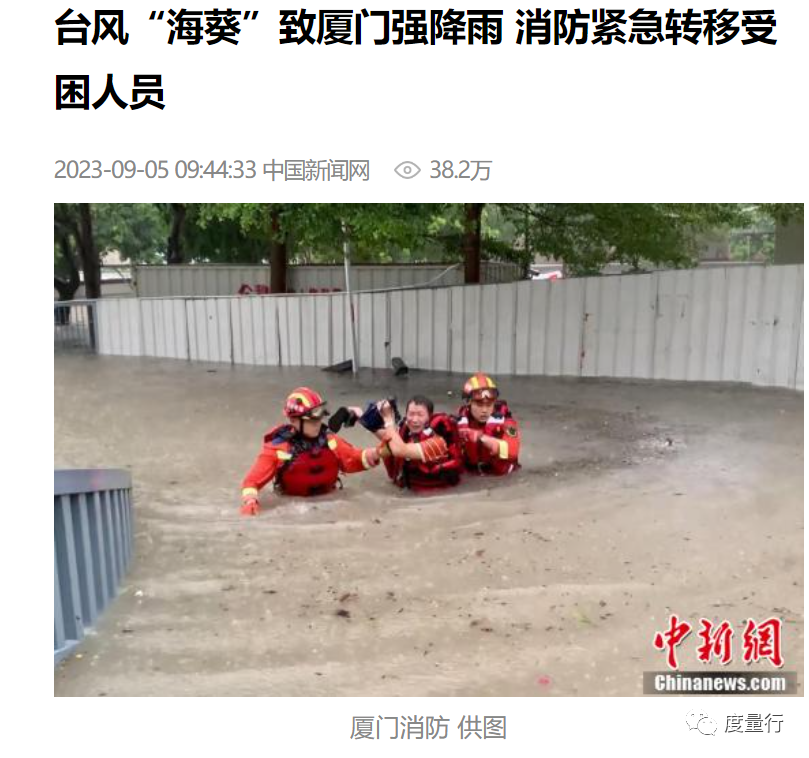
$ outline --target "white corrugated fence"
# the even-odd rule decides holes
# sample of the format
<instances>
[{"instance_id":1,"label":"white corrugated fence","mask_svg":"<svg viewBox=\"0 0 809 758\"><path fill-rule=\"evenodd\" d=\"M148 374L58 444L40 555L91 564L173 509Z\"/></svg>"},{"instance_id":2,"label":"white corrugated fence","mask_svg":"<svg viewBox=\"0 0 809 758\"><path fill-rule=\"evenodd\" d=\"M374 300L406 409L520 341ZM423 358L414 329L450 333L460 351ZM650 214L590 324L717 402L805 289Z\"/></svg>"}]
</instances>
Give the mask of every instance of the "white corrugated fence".
<instances>
[{"instance_id":1,"label":"white corrugated fence","mask_svg":"<svg viewBox=\"0 0 809 758\"><path fill-rule=\"evenodd\" d=\"M136 295L140 297L171 297L224 296L248 293L269 294L270 268L266 266L197 265L168 266L133 266ZM464 274L461 265L433 264L415 264L411 265L352 265L351 291L367 291L419 285L448 286L463 284ZM302 265L288 267L288 287L290 292L305 293L345 290L344 269L342 265ZM483 261L481 265L482 282L487 283L510 282L522 278L523 270L519 265L507 262Z\"/></svg>"},{"instance_id":2,"label":"white corrugated fence","mask_svg":"<svg viewBox=\"0 0 809 758\"><path fill-rule=\"evenodd\" d=\"M544 375L745 382L760 385L803 389L803 266L754 266L730 269L697 269L633 275L358 293L353 296L361 367L389 368L391 356L400 356L413 368L460 372L487 371L497 374ZM346 294L255 297L134 299L98 301L99 353L111 355L149 356L276 366L327 366L350 358L350 317Z\"/></svg>"}]
</instances>

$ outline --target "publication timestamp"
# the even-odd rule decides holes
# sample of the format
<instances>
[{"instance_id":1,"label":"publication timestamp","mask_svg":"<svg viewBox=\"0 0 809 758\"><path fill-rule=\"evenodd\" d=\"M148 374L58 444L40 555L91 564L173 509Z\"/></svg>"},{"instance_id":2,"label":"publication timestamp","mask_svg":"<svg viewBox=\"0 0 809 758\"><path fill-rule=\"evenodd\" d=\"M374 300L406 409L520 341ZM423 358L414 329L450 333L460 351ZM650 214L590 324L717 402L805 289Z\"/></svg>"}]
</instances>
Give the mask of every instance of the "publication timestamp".
<instances>
[{"instance_id":1,"label":"publication timestamp","mask_svg":"<svg viewBox=\"0 0 809 758\"><path fill-rule=\"evenodd\" d=\"M55 179L99 179L103 178L130 179L137 177L144 177L148 179L165 179L170 177L180 179L230 178L237 179L251 179L257 176L255 160L211 160L207 161L187 160L178 160L172 163L167 160L149 160L139 165L135 160L115 160L107 164L97 160L55 160Z\"/></svg>"}]
</instances>

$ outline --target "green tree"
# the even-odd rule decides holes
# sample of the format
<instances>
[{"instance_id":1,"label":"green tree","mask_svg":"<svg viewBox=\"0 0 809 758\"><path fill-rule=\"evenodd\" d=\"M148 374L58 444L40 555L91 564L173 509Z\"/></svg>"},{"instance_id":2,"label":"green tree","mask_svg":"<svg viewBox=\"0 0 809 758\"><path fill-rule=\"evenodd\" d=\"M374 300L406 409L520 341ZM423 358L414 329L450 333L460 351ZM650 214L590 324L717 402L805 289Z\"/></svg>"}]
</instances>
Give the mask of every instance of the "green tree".
<instances>
[{"instance_id":1,"label":"green tree","mask_svg":"<svg viewBox=\"0 0 809 758\"><path fill-rule=\"evenodd\" d=\"M681 267L694 263L695 236L698 231L726 224L740 223L748 211L739 204L658 204L597 203L593 204L501 204L501 210L517 224L523 223L525 248L564 262L573 275L597 274L608 263L620 263L639 271L644 265Z\"/></svg>"},{"instance_id":2,"label":"green tree","mask_svg":"<svg viewBox=\"0 0 809 758\"><path fill-rule=\"evenodd\" d=\"M804 220L804 203L765 203L752 205L751 213L763 215L779 223L800 222Z\"/></svg>"},{"instance_id":3,"label":"green tree","mask_svg":"<svg viewBox=\"0 0 809 758\"><path fill-rule=\"evenodd\" d=\"M92 267L98 251L118 250L124 259L136 262L271 263L272 291L285 292L286 263L332 263L342 261L344 243L348 238L355 263L454 261L464 262L466 282L479 282L481 259L511 260L528 266L536 252L563 261L572 275L596 274L608 263L619 263L638 271L647 266L684 266L694 262L696 234L705 229L751 228L755 222L803 218L803 204L627 204L619 203L567 204L563 203L481 204L375 203L357 204L313 203L93 204L88 223L81 224L80 204L55 205L55 285L60 297L72 296L87 257Z\"/></svg>"},{"instance_id":4,"label":"green tree","mask_svg":"<svg viewBox=\"0 0 809 758\"><path fill-rule=\"evenodd\" d=\"M112 251L118 252L122 259L136 263L155 263L164 260L167 247L168 222L163 204L143 203L93 203L93 220L96 242L102 255Z\"/></svg>"},{"instance_id":5,"label":"green tree","mask_svg":"<svg viewBox=\"0 0 809 758\"><path fill-rule=\"evenodd\" d=\"M430 204L317 204L230 203L206 205L200 212L200 225L205 228L224 223L235 223L243 235L263 241L264 259L270 261L273 293L285 291L284 283L276 279L285 268L286 262L330 262L342 259L343 244L347 239L351 243L353 258L358 262L383 262L393 248L410 249L423 243L437 206Z\"/></svg>"},{"instance_id":6,"label":"green tree","mask_svg":"<svg viewBox=\"0 0 809 758\"><path fill-rule=\"evenodd\" d=\"M76 240L76 229L75 225L76 211L72 205L56 203L54 207L55 276L54 285L60 301L68 301L73 299L80 284L79 263L77 259Z\"/></svg>"},{"instance_id":7,"label":"green tree","mask_svg":"<svg viewBox=\"0 0 809 758\"><path fill-rule=\"evenodd\" d=\"M55 288L61 300L68 300L73 298L78 287L79 269L83 274L86 298L93 299L101 296L100 258L94 234L92 205L87 203L75 203L73 204L54 204L55 255Z\"/></svg>"}]
</instances>

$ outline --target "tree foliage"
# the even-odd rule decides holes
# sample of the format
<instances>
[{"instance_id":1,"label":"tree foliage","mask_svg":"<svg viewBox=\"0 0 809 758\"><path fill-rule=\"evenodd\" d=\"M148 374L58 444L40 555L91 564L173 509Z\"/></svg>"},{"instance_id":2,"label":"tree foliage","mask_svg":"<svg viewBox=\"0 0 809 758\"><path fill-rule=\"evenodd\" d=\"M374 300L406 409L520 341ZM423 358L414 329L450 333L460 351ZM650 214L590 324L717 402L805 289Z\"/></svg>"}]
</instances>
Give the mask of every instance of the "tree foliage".
<instances>
[{"instance_id":1,"label":"tree foliage","mask_svg":"<svg viewBox=\"0 0 809 758\"><path fill-rule=\"evenodd\" d=\"M101 203L84 207L92 212L81 225L80 204L55 204L54 213L55 279L61 296L77 286L77 271L86 269L86 259L116 249L124 260L139 263L179 262L265 264L279 254L290 263L333 263L342 260L344 242L350 241L353 261L360 263L467 261L467 273L475 258L509 260L527 265L538 254L564 262L572 275L598 273L606 264L619 263L639 271L645 267L684 266L693 263L697 236L703 230L751 227L764 221L803 221L803 204L575 203L492 203L488 204L370 203L363 204L319 203L200 203L176 204ZM81 229L92 229L92 240L84 239Z\"/></svg>"},{"instance_id":2,"label":"tree foliage","mask_svg":"<svg viewBox=\"0 0 809 758\"><path fill-rule=\"evenodd\" d=\"M55 274L54 284L61 300L69 300L73 298L79 285L79 269L83 274L86 298L100 298L101 289L100 260L93 220L91 203L73 203L71 204L55 204L54 209Z\"/></svg>"},{"instance_id":3,"label":"tree foliage","mask_svg":"<svg viewBox=\"0 0 809 758\"><path fill-rule=\"evenodd\" d=\"M564 262L572 274L596 274L608 263L620 263L636 270L649 266L666 266L681 267L694 263L696 234L702 230L741 222L746 211L738 204L636 204L614 203L582 204L547 204L507 204L501 208L516 225L522 224L525 247L529 250Z\"/></svg>"},{"instance_id":4,"label":"tree foliage","mask_svg":"<svg viewBox=\"0 0 809 758\"><path fill-rule=\"evenodd\" d=\"M243 235L266 241L287 242L292 262L312 263L333 262L342 259L344 241L351 242L354 260L358 262L389 262L392 250L415 250L429 239L430 226L437 211L441 207L434 204L410 204L392 203L358 204L320 203L294 204L230 203L226 204L207 204L200 209L200 222L206 228L213 228L218 223L234 223ZM271 221L274 214L278 220L277 229L273 229Z\"/></svg>"},{"instance_id":5,"label":"tree foliage","mask_svg":"<svg viewBox=\"0 0 809 758\"><path fill-rule=\"evenodd\" d=\"M163 204L123 203L93 203L93 220L97 246L102 256L111 251L118 251L122 260L137 263L159 263L164 259L167 244L168 224L168 216Z\"/></svg>"}]
</instances>

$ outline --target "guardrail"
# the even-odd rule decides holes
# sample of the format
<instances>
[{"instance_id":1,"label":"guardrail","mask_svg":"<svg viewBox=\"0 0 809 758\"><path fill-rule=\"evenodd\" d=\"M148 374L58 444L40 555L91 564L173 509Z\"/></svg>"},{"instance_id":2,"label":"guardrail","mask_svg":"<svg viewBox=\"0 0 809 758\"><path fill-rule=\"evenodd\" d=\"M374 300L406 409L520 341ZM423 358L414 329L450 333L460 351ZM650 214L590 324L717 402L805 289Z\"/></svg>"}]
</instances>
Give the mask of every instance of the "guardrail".
<instances>
[{"instance_id":1,"label":"guardrail","mask_svg":"<svg viewBox=\"0 0 809 758\"><path fill-rule=\"evenodd\" d=\"M54 666L72 652L101 613L117 595L119 585L131 561L133 544L133 522L131 488L131 475L124 470L89 469L85 470L54 470Z\"/></svg>"},{"instance_id":2,"label":"guardrail","mask_svg":"<svg viewBox=\"0 0 809 758\"><path fill-rule=\"evenodd\" d=\"M96 333L96 301L80 300L54 302L54 352L88 351L95 352L97 348Z\"/></svg>"}]
</instances>

